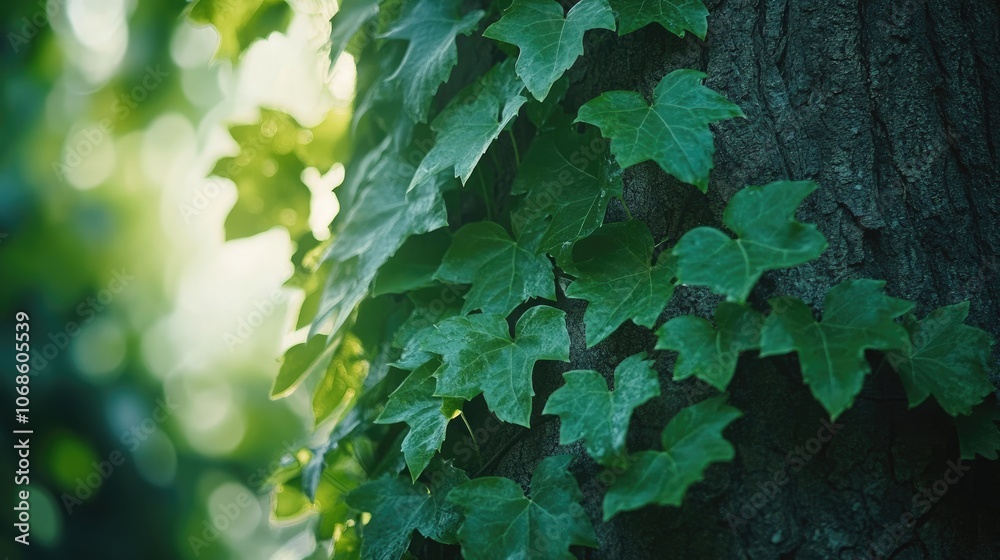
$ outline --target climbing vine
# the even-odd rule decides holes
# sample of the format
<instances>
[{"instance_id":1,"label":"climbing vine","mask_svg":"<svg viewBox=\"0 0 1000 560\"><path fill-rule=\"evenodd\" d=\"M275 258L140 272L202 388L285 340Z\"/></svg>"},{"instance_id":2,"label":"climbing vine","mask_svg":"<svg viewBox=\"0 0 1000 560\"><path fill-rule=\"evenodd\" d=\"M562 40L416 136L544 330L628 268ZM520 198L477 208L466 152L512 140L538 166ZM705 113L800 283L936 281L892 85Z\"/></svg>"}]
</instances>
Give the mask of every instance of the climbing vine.
<instances>
[{"instance_id":1,"label":"climbing vine","mask_svg":"<svg viewBox=\"0 0 1000 560\"><path fill-rule=\"evenodd\" d=\"M865 352L879 351L900 377L912 407L931 397L957 421L963 456L996 457L1000 436L989 410L975 407L995 390L987 376L991 338L966 324L967 302L944 307L918 321L911 303L883 294L883 281L848 279L827 292L818 321L812 308L792 295L772 298L765 309L754 309L747 301L761 275L818 259L828 245L818 227L795 220L796 209L820 185L794 179L744 188L732 197L721 219L726 231L703 226L684 233L674 244L654 238L646 224L631 217L622 170L649 160L689 187L706 193L715 155L711 124L744 116L739 107L703 84L706 74L688 68L667 72L648 97L636 91L607 91L573 112L562 100L576 85L566 73L584 53L585 37L596 32L626 34L651 24L678 35L706 36L708 11L699 0L581 0L568 9L554 0L522 0L468 3L457 0L343 0L332 22L334 60L345 50L357 60L358 81L345 182L335 190L341 208L325 242L298 228L293 283L306 293L297 326L310 328L308 340L287 350L272 395L282 397L302 386L311 388L318 439L276 476L275 516L293 517L304 510L317 513L317 538L332 542L333 558L399 558L407 555L413 535L460 548L466 558L564 557L572 545L600 547L572 470L573 456L550 456L536 467L528 492L508 478L480 476L488 467L462 408L480 395L497 420L530 428L536 418L532 373L537 361L571 361L565 310L567 299L583 300L586 347L597 346L627 321L655 332L655 352L676 352L673 380L697 378L720 393L683 409L663 427L660 449L629 450L625 440L633 410L662 394L658 374L646 352L625 358L615 369L612 389L604 378L613 372L570 371L540 412L560 419L560 444L580 441L594 461L619 473L604 495L603 519L650 505L678 507L711 464L729 462L736 451L723 432L742 415L725 395L743 353L758 359L793 353L813 395L834 420L851 407L871 369ZM219 164L214 173L233 179L241 193L228 234L239 238L281 224L282 210L306 211L301 184L264 200L264 212L247 210L260 190L259 170ZM701 287L723 297L712 318L663 315L678 285ZM261 127L281 127L266 147L300 168L304 165L280 138L300 131L289 117L265 111ZM447 438L472 436L472 454L440 452ZM610 204L620 205L628 220L611 223L604 221ZM240 141L242 151L262 149Z\"/></svg>"}]
</instances>

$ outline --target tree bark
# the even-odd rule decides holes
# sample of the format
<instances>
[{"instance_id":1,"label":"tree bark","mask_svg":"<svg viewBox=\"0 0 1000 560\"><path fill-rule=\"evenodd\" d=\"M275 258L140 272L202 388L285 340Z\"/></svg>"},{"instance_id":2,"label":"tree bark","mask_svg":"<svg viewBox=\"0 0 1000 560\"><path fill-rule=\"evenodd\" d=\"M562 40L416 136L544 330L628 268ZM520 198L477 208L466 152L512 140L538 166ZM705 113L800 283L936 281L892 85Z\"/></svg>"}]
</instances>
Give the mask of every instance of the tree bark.
<instances>
[{"instance_id":1,"label":"tree bark","mask_svg":"<svg viewBox=\"0 0 1000 560\"><path fill-rule=\"evenodd\" d=\"M697 224L719 227L723 206L739 188L784 179L817 181L821 188L804 203L798 219L817 224L831 245L822 258L805 266L765 275L750 302L765 310L767 297L792 294L820 309L825 291L842 280L861 277L887 280L887 293L916 302L919 317L942 305L971 300L970 323L995 335L1000 334L1000 171L997 161L1000 115L1000 23L997 4L989 0L879 0L869 1L710 0L709 39L676 38L654 24L623 38L592 31L585 56L571 73L570 110L607 90L633 89L649 95L660 78L674 68L700 68L709 74L707 84L741 106L748 117L715 126L716 163L707 197L669 177L652 162L636 166L625 173L625 198L634 216L648 223L657 239L675 239ZM813 441L828 417L805 387L794 357L763 359L745 354L730 389L730 401L745 414L725 432L738 450L734 462L710 467L705 480L693 486L681 508L648 507L601 524L601 500L613 475L597 466L579 445L558 446L558 418L539 415L547 396L562 384L562 371L592 368L610 377L616 363L642 350L656 358L664 395L637 410L630 432L629 450L658 448L659 432L679 409L713 392L697 382L672 382L673 353L653 351L652 332L627 323L612 337L589 351L583 343L582 302L559 297L569 316L572 363L540 365L535 371L536 399L531 431L480 422L482 455L493 459L481 473L508 476L527 486L531 471L543 457L564 451L578 456L573 468L584 492L586 509L602 542L600 550L573 549L582 558L620 559L705 558L934 558L1000 558L1000 469L985 460L961 463L971 467L909 527L902 524L925 488L932 488L959 457L952 421L931 401L910 411L895 372L873 355L874 370L853 408L843 415L830 442ZM703 289L680 288L661 320L686 312L708 317L718 300ZM608 220L625 219L621 207L613 203ZM783 485L773 484L783 471L788 479Z\"/></svg>"}]
</instances>

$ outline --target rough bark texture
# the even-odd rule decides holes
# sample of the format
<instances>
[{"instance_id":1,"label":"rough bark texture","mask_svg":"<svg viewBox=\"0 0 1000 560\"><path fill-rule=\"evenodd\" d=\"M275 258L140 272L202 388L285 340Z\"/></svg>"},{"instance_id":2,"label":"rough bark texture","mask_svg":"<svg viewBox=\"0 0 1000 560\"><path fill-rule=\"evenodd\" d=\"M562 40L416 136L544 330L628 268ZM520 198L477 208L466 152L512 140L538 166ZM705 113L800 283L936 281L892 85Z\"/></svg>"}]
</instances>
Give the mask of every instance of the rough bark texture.
<instances>
[{"instance_id":1,"label":"rough bark texture","mask_svg":"<svg viewBox=\"0 0 1000 560\"><path fill-rule=\"evenodd\" d=\"M709 74L708 84L741 106L748 118L716 126L717 163L707 197L671 179L651 162L626 171L626 200L634 215L649 224L656 238L676 238L694 225L718 226L723 206L739 188L787 178L816 180L822 187L805 202L798 218L817 224L831 244L823 258L806 266L764 276L751 302L764 310L768 296L794 294L819 309L826 290L842 280L860 277L886 279L888 294L917 302L918 317L939 306L971 300L971 324L1000 335L1000 178L996 151L1000 138L1000 16L993 0L899 0L853 1L719 0L706 2L711 10L709 40L678 39L654 25L621 39L595 31L588 42L587 55L573 71L569 104L574 108L605 90L633 88L648 95L662 76L676 67L700 68ZM535 414L530 432L508 426L480 429L483 456L495 458L481 474L502 474L527 485L532 470L544 456L565 451L579 456L574 464L602 549L574 551L582 558L899 558L1000 558L1000 471L991 463L979 459L911 529L899 524L921 490L933 486L959 455L951 421L931 401L910 412L894 372L873 359L876 369L853 408L841 417L837 435L818 449L813 439L827 416L804 386L794 358L760 359L745 355L731 389L731 401L746 414L725 432L738 448L734 463L710 467L706 480L692 488L682 509L651 507L601 523L600 501L613 474L601 470L579 446L558 447L558 419L538 414L548 395L561 384L561 371L591 367L610 377L616 363L639 350L656 356L665 395L637 410L630 433L630 450L657 448L661 428L680 408L713 393L707 386L671 382L673 354L653 351L653 334L629 324L595 349L583 347L582 303L561 298L560 305L570 313L573 364L537 367ZM662 319L686 312L708 317L718 300L704 290L681 288ZM798 470L787 459L798 447L812 457ZM790 479L775 492L763 490L783 470ZM750 517L731 529L727 515ZM620 207L612 207L608 219L623 219Z\"/></svg>"}]
</instances>

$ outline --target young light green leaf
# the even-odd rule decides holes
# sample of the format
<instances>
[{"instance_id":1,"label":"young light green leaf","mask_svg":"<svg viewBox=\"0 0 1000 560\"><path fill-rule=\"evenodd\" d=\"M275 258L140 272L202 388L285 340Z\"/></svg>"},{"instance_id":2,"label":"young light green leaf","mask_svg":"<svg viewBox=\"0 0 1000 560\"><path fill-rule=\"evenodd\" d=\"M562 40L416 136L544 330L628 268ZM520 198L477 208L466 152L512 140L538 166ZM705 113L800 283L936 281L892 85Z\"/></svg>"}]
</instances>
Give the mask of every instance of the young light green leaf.
<instances>
[{"instance_id":1,"label":"young light green leaf","mask_svg":"<svg viewBox=\"0 0 1000 560\"><path fill-rule=\"evenodd\" d=\"M218 30L219 37L216 58L237 61L253 42L276 31L281 31L289 22L292 9L285 0L197 0L190 4L189 18L194 22L200 24L210 24Z\"/></svg>"},{"instance_id":2,"label":"young light green leaf","mask_svg":"<svg viewBox=\"0 0 1000 560\"><path fill-rule=\"evenodd\" d=\"M584 438L587 451L600 465L612 466L625 460L625 441L632 412L641 405L660 394L657 372L653 368L653 362L645 359L645 354L637 354L624 359L616 368L614 374L614 391L609 391L605 380L598 372L590 370L577 370L564 373L565 385L551 394L542 413L559 415L561 420L560 445L566 445Z\"/></svg>"},{"instance_id":3,"label":"young light green leaf","mask_svg":"<svg viewBox=\"0 0 1000 560\"><path fill-rule=\"evenodd\" d=\"M411 183L411 188L431 177L450 168L454 168L454 176L460 178L463 184L468 180L481 157L485 154L490 145L517 115L521 107L527 100L522 94L524 85L514 72L514 62L509 59L495 67L478 81L459 93L431 123L431 127L437 134L435 144L423 159Z\"/></svg>"},{"instance_id":4,"label":"young light green leaf","mask_svg":"<svg viewBox=\"0 0 1000 560\"><path fill-rule=\"evenodd\" d=\"M402 444L403 453L413 481L415 482L444 442L448 423L461 409L463 400L450 398L434 397L436 381L432 376L441 364L439 360L432 359L409 374L390 396L385 408L375 423L386 424L404 422L411 427Z\"/></svg>"},{"instance_id":5,"label":"young light green leaf","mask_svg":"<svg viewBox=\"0 0 1000 560\"><path fill-rule=\"evenodd\" d=\"M1000 412L995 403L991 402L974 408L970 415L954 417L954 421L957 429L962 459L973 460L977 454L991 460L998 460L998 451L1000 451L1000 429L997 424L1000 419Z\"/></svg>"},{"instance_id":6,"label":"young light green leaf","mask_svg":"<svg viewBox=\"0 0 1000 560\"><path fill-rule=\"evenodd\" d=\"M583 39L585 32L591 29L615 30L615 19L607 0L583 0L574 6L564 15L563 7L555 0L513 0L501 19L485 30L483 36L519 46L520 51L515 70L534 97L539 100L544 100L553 84L583 53Z\"/></svg>"},{"instance_id":7,"label":"young light green leaf","mask_svg":"<svg viewBox=\"0 0 1000 560\"><path fill-rule=\"evenodd\" d=\"M340 55L347 50L352 41L366 23L374 18L379 13L379 0L339 0L338 9L332 18L330 35L331 43L330 57L332 65L336 63Z\"/></svg>"},{"instance_id":8,"label":"young light green leaf","mask_svg":"<svg viewBox=\"0 0 1000 560\"><path fill-rule=\"evenodd\" d=\"M708 227L698 227L686 233L674 248L673 253L677 258L679 281L684 284L706 286L731 300L743 303L764 271L793 267L817 258L827 247L826 239L814 226L795 221L794 214L801 201L818 187L814 182L793 182L781 181L758 187L747 187L736 193L727 206L723 216L723 223L739 237L735 240L719 230Z\"/></svg>"},{"instance_id":9,"label":"young light green leaf","mask_svg":"<svg viewBox=\"0 0 1000 560\"><path fill-rule=\"evenodd\" d=\"M589 301L584 317L587 347L592 347L603 340L629 319L641 326L652 327L672 296L674 289L673 279L675 274L669 254L661 255L655 265L651 263L654 246L653 238L645 224L635 220L604 225L590 236L579 241L574 245L572 271L578 278L566 289L566 296Z\"/></svg>"},{"instance_id":10,"label":"young light green leaf","mask_svg":"<svg viewBox=\"0 0 1000 560\"><path fill-rule=\"evenodd\" d=\"M463 313L479 309L487 313L509 314L514 308L533 297L555 300L555 282L551 263L545 255L538 253L538 240L526 235L517 241L513 240L501 226L492 222L476 222L465 226L456 233L437 273L437 278L447 282L471 284L471 289L466 296Z\"/></svg>"},{"instance_id":11,"label":"young light green leaf","mask_svg":"<svg viewBox=\"0 0 1000 560\"><path fill-rule=\"evenodd\" d=\"M554 127L542 133L535 139L523 160L512 188L512 194L528 194L511 217L515 233L520 235L530 221L549 220L539 247L542 251L550 251L588 235L603 223L608 204L612 198L620 198L622 193L621 170L611 158L605 141L590 127L582 134L575 131L567 118L557 119Z\"/></svg>"},{"instance_id":12,"label":"young light green leaf","mask_svg":"<svg viewBox=\"0 0 1000 560\"><path fill-rule=\"evenodd\" d=\"M570 558L569 547L574 544L597 548L597 541L593 529L580 503L582 495L575 479L568 469L574 457L567 455L559 455L545 458L536 469L531 481L531 498L526 497L518 484L510 479L498 477L486 477L474 479L452 490L447 499L462 510L465 516L458 533L463 555L468 560L559 559Z\"/></svg>"},{"instance_id":13,"label":"young light green leaf","mask_svg":"<svg viewBox=\"0 0 1000 560\"><path fill-rule=\"evenodd\" d=\"M612 485L605 496L603 505L605 522L620 512L634 510L647 505L680 506L689 487L702 479L708 466L713 463L730 461L734 456L734 448L722 435L723 430L732 422L742 415L740 411L726 404L726 396L718 396L682 409L668 424L662 434L662 451L644 451L630 456L630 466Z\"/></svg>"},{"instance_id":14,"label":"young light green leaf","mask_svg":"<svg viewBox=\"0 0 1000 560\"><path fill-rule=\"evenodd\" d=\"M853 404L854 398L861 390L865 376L871 371L865 356L865 349L909 351L910 342L907 330L893 320L913 309L913 303L886 296L881 292L886 282L864 279L845 281L832 288L825 297L822 323L816 321L810 308L797 298L779 297L769 300L772 311L765 321L761 339L761 357L797 352L803 377L815 397L835 419Z\"/></svg>"},{"instance_id":15,"label":"young light green leaf","mask_svg":"<svg viewBox=\"0 0 1000 560\"><path fill-rule=\"evenodd\" d=\"M686 30L692 32L701 39L705 39L708 27L707 22L708 10L701 0L611 0L611 4L619 18L619 35L625 35L654 22L658 23L672 33L680 37L684 36Z\"/></svg>"},{"instance_id":16,"label":"young light green leaf","mask_svg":"<svg viewBox=\"0 0 1000 560\"><path fill-rule=\"evenodd\" d=\"M440 472L436 474L430 487L423 484L412 484L404 478L386 476L365 483L346 496L347 503L354 509L371 513L371 519L363 529L361 557L366 560L397 560L403 555L409 545L413 531L418 531L426 537L447 544L456 543L457 531L461 517L457 507L445 500L452 490L470 481L465 472L445 462Z\"/></svg>"},{"instance_id":17,"label":"young light green leaf","mask_svg":"<svg viewBox=\"0 0 1000 560\"><path fill-rule=\"evenodd\" d=\"M665 171L682 181L697 186L703 193L707 190L709 174L713 166L714 144L709 124L736 117L744 116L740 108L712 90L702 85L705 74L699 71L683 69L674 71L664 77L656 87L652 107L639 93L630 91L614 91L605 93L581 106L576 121L590 123L600 128L604 136L611 139L611 149L621 166L625 168L653 159Z\"/></svg>"},{"instance_id":18,"label":"young light green leaf","mask_svg":"<svg viewBox=\"0 0 1000 560\"><path fill-rule=\"evenodd\" d=\"M369 366L364 349L357 337L348 333L342 339L323 377L314 390L312 403L315 425L320 423L351 400L360 389L369 370Z\"/></svg>"},{"instance_id":19,"label":"young light green leaf","mask_svg":"<svg viewBox=\"0 0 1000 560\"><path fill-rule=\"evenodd\" d=\"M728 302L721 302L717 308L715 314L716 327L704 319L693 316L684 316L673 318L658 329L657 334L658 339L655 348L673 350L679 353L672 376L676 381L695 376L721 391L725 391L734 375L740 352L758 348L763 324L763 316L752 308Z\"/></svg>"},{"instance_id":20,"label":"young light green leaf","mask_svg":"<svg viewBox=\"0 0 1000 560\"><path fill-rule=\"evenodd\" d=\"M921 321L909 314L902 323L909 333L912 347L901 351L888 352L886 358L899 374L909 399L910 408L915 407L932 395L946 412L953 416L970 414L973 407L996 390L988 376L992 340L989 334L979 329L963 324L969 312L969 302L939 308Z\"/></svg>"},{"instance_id":21,"label":"young light green leaf","mask_svg":"<svg viewBox=\"0 0 1000 560\"><path fill-rule=\"evenodd\" d=\"M408 47L397 69L386 79L390 84L394 84L400 92L406 112L417 122L426 122L432 99L440 85L447 80L458 59L458 51L455 43L457 35L467 35L473 31L484 14L483 10L476 10L461 16L461 0L418 0L406 3L402 17L384 34L385 38L410 41Z\"/></svg>"},{"instance_id":22,"label":"young light green leaf","mask_svg":"<svg viewBox=\"0 0 1000 560\"><path fill-rule=\"evenodd\" d=\"M232 180L238 190L238 197L225 222L226 241L259 234L276 226L285 227L293 239L309 231L310 191L300 178L306 166L295 149L297 145L296 136L304 130L292 117L276 111L262 110L260 123L232 126L230 133L239 146L239 155L219 159L211 174Z\"/></svg>"},{"instance_id":23,"label":"young light green leaf","mask_svg":"<svg viewBox=\"0 0 1000 560\"><path fill-rule=\"evenodd\" d=\"M409 181L415 170L398 155L385 154L375 165L352 206L336 222L335 240L324 259L335 263L330 272L321 302L311 329L311 335L321 331L336 332L368 291L378 271L410 236L425 233L447 225L447 213L441 194L451 180L439 176L408 192Z\"/></svg>"},{"instance_id":24,"label":"young light green leaf","mask_svg":"<svg viewBox=\"0 0 1000 560\"><path fill-rule=\"evenodd\" d=\"M508 323L503 315L485 314L452 317L439 323L433 332L421 340L421 350L443 355L444 366L436 372L437 382L435 395L460 398L470 400L482 392L487 404L500 420L528 427L532 409L533 386L531 373L537 360L569 361L569 339L563 311L547 306L536 306L527 310L516 323L514 339L510 337Z\"/></svg>"}]
</instances>

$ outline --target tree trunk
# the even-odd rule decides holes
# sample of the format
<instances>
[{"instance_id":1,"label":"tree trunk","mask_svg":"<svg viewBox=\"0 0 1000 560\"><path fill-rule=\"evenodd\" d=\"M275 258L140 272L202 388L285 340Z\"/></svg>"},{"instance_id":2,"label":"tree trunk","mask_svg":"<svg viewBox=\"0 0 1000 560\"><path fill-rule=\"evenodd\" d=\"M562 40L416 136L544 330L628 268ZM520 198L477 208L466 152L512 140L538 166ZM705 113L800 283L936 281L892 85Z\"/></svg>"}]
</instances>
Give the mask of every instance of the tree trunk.
<instances>
[{"instance_id":1,"label":"tree trunk","mask_svg":"<svg viewBox=\"0 0 1000 560\"><path fill-rule=\"evenodd\" d=\"M767 297L792 294L820 309L824 292L842 280L863 277L887 280L887 293L916 302L919 317L939 306L971 300L970 323L995 335L1000 333L1000 176L996 150L1000 117L1000 15L991 0L891 0L859 1L713 0L708 41L676 38L654 24L621 39L592 32L585 56L571 73L570 109L607 90L634 89L649 95L660 78L675 67L700 68L708 73L708 85L741 106L748 117L716 126L716 163L707 197L667 176L651 162L627 170L624 196L635 217L648 223L656 238L673 240L695 225L719 226L723 206L738 189L782 179L815 180L821 188L805 202L798 218L818 225L831 244L822 259L801 267L764 276L750 302L765 310ZM706 480L692 487L682 508L648 507L601 524L601 500L614 474L597 467L580 446L558 447L558 419L539 414L548 395L562 384L562 371L594 368L609 377L617 362L643 350L656 357L664 395L636 411L629 437L629 450L657 448L660 430L679 409L713 392L692 379L681 385L670 380L674 354L653 351L654 335L630 324L590 351L583 344L582 302L559 298L569 315L573 363L539 366L535 373L536 399L531 431L495 424L480 432L484 458L494 457L482 474L506 475L526 484L539 459L560 452L573 453L587 509L602 544L598 551L577 549L579 557L608 559L717 558L1000 558L1000 470L981 459L942 479L960 455L951 421L932 401L910 411L895 372L873 355L874 370L853 408L840 417L828 443L816 438L828 417L804 386L794 357L761 359L745 355L730 389L730 401L745 413L726 433L738 449L734 462L710 467ZM708 317L718 300L703 289L680 289L661 320L685 312ZM947 488L924 514L922 489ZM625 219L620 207L613 203L608 220ZM919 514L909 528L907 512Z\"/></svg>"}]
</instances>

